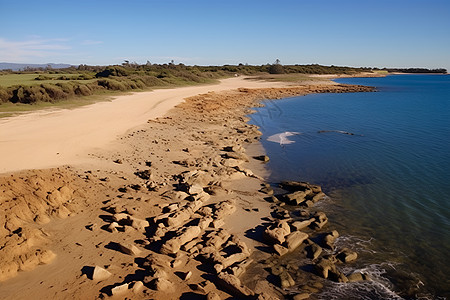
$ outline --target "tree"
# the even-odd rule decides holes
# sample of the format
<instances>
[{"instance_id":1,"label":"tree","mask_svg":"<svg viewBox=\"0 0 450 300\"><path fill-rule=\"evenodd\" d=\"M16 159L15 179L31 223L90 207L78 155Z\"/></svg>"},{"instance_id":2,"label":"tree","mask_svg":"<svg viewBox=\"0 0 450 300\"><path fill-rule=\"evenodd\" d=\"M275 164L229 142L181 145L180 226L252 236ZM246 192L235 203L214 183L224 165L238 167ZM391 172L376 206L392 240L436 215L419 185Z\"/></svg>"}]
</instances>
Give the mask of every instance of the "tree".
<instances>
[{"instance_id":1,"label":"tree","mask_svg":"<svg viewBox=\"0 0 450 300\"><path fill-rule=\"evenodd\" d=\"M281 74L285 73L283 66L281 64L279 59L276 59L275 63L269 66L268 71L271 74Z\"/></svg>"}]
</instances>

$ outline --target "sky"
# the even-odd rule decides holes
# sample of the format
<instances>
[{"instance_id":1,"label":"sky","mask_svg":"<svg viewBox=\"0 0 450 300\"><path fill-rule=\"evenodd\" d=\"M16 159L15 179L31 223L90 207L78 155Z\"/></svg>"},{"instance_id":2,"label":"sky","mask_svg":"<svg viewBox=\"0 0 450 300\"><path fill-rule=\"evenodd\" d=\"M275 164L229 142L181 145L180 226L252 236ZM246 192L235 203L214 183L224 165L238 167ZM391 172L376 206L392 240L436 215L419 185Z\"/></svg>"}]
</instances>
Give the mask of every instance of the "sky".
<instances>
[{"instance_id":1,"label":"sky","mask_svg":"<svg viewBox=\"0 0 450 300\"><path fill-rule=\"evenodd\" d=\"M31 63L59 63L99 65L120 64L126 60L139 63L167 63L171 61L192 65L217 65L246 63L256 65L271 63L278 59L284 64L314 64L365 67L401 67L450 68L450 0L211 0L75 0L71 1L59 0L0 0L0 62Z\"/></svg>"}]
</instances>

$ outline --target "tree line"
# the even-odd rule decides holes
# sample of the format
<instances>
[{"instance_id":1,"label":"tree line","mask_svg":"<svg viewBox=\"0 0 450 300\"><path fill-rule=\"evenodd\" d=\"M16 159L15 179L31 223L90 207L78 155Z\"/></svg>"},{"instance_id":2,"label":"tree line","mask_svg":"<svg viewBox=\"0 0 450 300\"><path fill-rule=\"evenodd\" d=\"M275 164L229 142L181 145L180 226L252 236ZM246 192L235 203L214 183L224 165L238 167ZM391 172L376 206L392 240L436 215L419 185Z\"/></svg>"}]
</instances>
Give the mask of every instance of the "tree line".
<instances>
[{"instance_id":1,"label":"tree line","mask_svg":"<svg viewBox=\"0 0 450 300\"><path fill-rule=\"evenodd\" d=\"M296 73L307 74L356 74L380 69L368 68L360 68L337 66L325 66L316 64L300 65L284 65L277 59L273 64L257 65L240 64L236 65L210 66L187 66L183 64L176 64L172 61L167 64L152 64L148 62L142 65L125 61L122 65L98 66L81 65L58 69L46 68L28 68L23 71L0 70L0 82L2 75L13 74L36 74L35 80L43 83L30 85L19 84L7 87L0 86L0 104L8 102L32 104L38 102L55 102L70 98L92 95L108 91L119 91L142 90L160 87L168 87L212 82L215 80L240 74L245 75L256 75L265 73L276 74L292 74ZM436 69L432 70L415 68L408 69L382 69L391 72L426 73L446 73L446 69ZM51 74L65 74L60 76L47 76ZM55 83L52 80L65 81Z\"/></svg>"}]
</instances>

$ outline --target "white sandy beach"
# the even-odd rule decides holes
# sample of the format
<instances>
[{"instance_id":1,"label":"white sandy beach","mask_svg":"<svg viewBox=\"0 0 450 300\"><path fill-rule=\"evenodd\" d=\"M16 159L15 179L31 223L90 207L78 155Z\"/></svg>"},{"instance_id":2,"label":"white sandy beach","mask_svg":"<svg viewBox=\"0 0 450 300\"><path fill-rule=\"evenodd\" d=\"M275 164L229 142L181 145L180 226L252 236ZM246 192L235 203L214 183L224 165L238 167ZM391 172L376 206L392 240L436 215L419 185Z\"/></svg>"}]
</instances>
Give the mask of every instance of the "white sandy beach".
<instances>
[{"instance_id":1,"label":"white sandy beach","mask_svg":"<svg viewBox=\"0 0 450 300\"><path fill-rule=\"evenodd\" d=\"M0 120L0 173L10 172L28 169L48 168L68 164L75 164L85 162L88 158L87 154L90 149L104 148L118 137L134 127L144 123L151 119L162 116L173 107L182 102L184 98L204 93L235 89L240 87L257 88L280 86L280 83L245 80L244 76L222 80L219 84L156 90L147 92L141 92L115 97L111 102L103 102L71 110L40 111Z\"/></svg>"}]
</instances>

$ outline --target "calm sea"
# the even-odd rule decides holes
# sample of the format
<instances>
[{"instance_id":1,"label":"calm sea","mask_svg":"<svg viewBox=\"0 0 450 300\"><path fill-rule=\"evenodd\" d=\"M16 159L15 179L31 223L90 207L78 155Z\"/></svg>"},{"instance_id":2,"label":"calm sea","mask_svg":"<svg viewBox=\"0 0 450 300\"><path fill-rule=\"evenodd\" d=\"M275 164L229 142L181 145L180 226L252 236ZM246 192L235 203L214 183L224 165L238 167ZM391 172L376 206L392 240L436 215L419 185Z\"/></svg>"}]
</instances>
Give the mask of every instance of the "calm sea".
<instances>
[{"instance_id":1,"label":"calm sea","mask_svg":"<svg viewBox=\"0 0 450 300\"><path fill-rule=\"evenodd\" d=\"M407 299L450 299L450 75L394 75L383 78L362 78L338 79L339 83L359 84L377 87L378 93L318 94L265 102L265 106L252 115L252 123L258 125L263 133L262 142L270 158L268 166L272 173L270 181L275 183L285 179L306 181L322 185L330 199L320 204L320 209L326 212L333 227L342 234L338 242L339 247L349 247L359 252L358 262L350 266L372 274L373 282L345 284L329 284L318 298L327 299L386 299L399 297ZM294 132L284 137L280 145L277 133Z\"/></svg>"}]
</instances>

